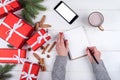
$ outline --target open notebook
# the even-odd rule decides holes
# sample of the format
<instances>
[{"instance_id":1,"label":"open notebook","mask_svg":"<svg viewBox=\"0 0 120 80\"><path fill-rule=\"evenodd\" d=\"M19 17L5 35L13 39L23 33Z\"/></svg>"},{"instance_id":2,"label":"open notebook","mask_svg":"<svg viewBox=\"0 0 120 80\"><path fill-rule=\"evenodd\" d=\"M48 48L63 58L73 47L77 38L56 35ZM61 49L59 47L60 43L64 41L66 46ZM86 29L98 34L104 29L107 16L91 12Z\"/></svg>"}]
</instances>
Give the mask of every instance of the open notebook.
<instances>
[{"instance_id":1,"label":"open notebook","mask_svg":"<svg viewBox=\"0 0 120 80\"><path fill-rule=\"evenodd\" d=\"M65 39L67 39L69 43L69 51L70 59L76 59L86 54L85 51L87 47L88 45L89 47L88 41L85 34L84 29L81 27L76 28L65 32L64 31Z\"/></svg>"}]
</instances>

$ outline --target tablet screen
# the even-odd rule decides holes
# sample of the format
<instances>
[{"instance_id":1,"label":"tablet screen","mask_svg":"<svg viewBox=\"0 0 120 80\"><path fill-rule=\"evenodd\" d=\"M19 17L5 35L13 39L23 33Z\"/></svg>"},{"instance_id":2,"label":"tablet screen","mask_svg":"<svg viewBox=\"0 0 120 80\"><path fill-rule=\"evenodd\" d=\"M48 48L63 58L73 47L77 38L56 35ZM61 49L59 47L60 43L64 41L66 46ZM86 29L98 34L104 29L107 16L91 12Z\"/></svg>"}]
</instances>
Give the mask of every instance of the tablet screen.
<instances>
[{"instance_id":1,"label":"tablet screen","mask_svg":"<svg viewBox=\"0 0 120 80\"><path fill-rule=\"evenodd\" d=\"M73 19L76 15L70 8L63 3L61 3L56 9L57 12L69 22Z\"/></svg>"}]
</instances>

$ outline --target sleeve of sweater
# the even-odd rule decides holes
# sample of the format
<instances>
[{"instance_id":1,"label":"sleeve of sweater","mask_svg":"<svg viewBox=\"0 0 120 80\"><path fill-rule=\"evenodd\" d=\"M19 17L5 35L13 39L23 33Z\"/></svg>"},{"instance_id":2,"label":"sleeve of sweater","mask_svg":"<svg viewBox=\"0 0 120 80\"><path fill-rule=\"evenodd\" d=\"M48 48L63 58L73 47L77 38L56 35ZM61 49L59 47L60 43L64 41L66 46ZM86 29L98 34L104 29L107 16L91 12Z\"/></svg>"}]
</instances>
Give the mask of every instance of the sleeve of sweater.
<instances>
[{"instance_id":1,"label":"sleeve of sweater","mask_svg":"<svg viewBox=\"0 0 120 80\"><path fill-rule=\"evenodd\" d=\"M99 62L99 64L94 63L96 62L92 63L92 64L94 75L95 73L96 80L111 80L107 72L103 62L101 59Z\"/></svg>"},{"instance_id":2,"label":"sleeve of sweater","mask_svg":"<svg viewBox=\"0 0 120 80\"><path fill-rule=\"evenodd\" d=\"M65 56L57 56L53 67L52 76L52 80L65 80L66 68L67 61L67 57Z\"/></svg>"}]
</instances>

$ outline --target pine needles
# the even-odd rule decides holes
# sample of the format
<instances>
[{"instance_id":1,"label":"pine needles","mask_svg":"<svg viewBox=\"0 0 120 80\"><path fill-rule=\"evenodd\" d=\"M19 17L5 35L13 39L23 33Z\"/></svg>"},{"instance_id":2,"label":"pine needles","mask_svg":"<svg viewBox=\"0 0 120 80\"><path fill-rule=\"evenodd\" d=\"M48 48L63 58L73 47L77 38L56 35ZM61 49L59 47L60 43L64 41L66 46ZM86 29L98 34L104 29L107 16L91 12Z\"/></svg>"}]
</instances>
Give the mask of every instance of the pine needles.
<instances>
[{"instance_id":1,"label":"pine needles","mask_svg":"<svg viewBox=\"0 0 120 80\"><path fill-rule=\"evenodd\" d=\"M5 80L11 77L12 75L7 72L11 71L11 68L12 70L15 65L10 65L6 64L5 66L0 65L0 80Z\"/></svg>"},{"instance_id":2,"label":"pine needles","mask_svg":"<svg viewBox=\"0 0 120 80\"><path fill-rule=\"evenodd\" d=\"M46 9L43 5L39 4L45 0L19 0L19 1L21 4L23 8L22 13L21 13L23 18L28 22L28 23L33 24L32 18L33 19L35 19L37 17L35 16L39 14L39 11L45 11Z\"/></svg>"}]
</instances>

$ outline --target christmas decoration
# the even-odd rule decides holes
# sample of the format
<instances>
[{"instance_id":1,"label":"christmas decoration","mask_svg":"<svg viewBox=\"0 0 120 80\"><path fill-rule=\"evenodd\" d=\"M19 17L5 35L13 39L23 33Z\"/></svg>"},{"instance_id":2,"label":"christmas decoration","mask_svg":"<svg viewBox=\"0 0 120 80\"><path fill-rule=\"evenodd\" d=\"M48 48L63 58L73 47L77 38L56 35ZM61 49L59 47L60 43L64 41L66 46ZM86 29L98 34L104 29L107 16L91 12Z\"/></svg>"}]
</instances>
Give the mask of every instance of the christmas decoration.
<instances>
[{"instance_id":1,"label":"christmas decoration","mask_svg":"<svg viewBox=\"0 0 120 80\"><path fill-rule=\"evenodd\" d=\"M21 6L19 2L17 1L19 0L0 0L0 18L5 17L9 12L13 12L18 10L21 9Z\"/></svg>"},{"instance_id":2,"label":"christmas decoration","mask_svg":"<svg viewBox=\"0 0 120 80\"><path fill-rule=\"evenodd\" d=\"M0 67L0 80L6 80L11 77L13 76L9 73L7 73L13 69L14 66L15 68L15 65L9 65L7 64L3 66L1 64Z\"/></svg>"},{"instance_id":3,"label":"christmas decoration","mask_svg":"<svg viewBox=\"0 0 120 80\"><path fill-rule=\"evenodd\" d=\"M45 52L49 46L51 44L47 44L44 49L43 48L42 54L45 54Z\"/></svg>"},{"instance_id":4,"label":"christmas decoration","mask_svg":"<svg viewBox=\"0 0 120 80\"><path fill-rule=\"evenodd\" d=\"M34 57L37 59L42 71L46 71L46 68L44 58L40 58L38 54L37 53L33 53Z\"/></svg>"},{"instance_id":5,"label":"christmas decoration","mask_svg":"<svg viewBox=\"0 0 120 80\"><path fill-rule=\"evenodd\" d=\"M0 63L24 63L24 62L26 59L26 50L22 49L14 49L4 48L0 48Z\"/></svg>"},{"instance_id":6,"label":"christmas decoration","mask_svg":"<svg viewBox=\"0 0 120 80\"><path fill-rule=\"evenodd\" d=\"M27 44L31 46L32 50L36 51L34 50L36 50L49 40L51 39L51 35L50 37L48 33L45 33L47 32L43 29L41 29L41 30L34 34L27 42Z\"/></svg>"},{"instance_id":7,"label":"christmas decoration","mask_svg":"<svg viewBox=\"0 0 120 80\"><path fill-rule=\"evenodd\" d=\"M49 44L45 47L42 45L45 43L49 40L51 39L51 37L44 28L48 28L52 26L48 24L44 24L46 17L44 14L42 18L39 22L35 23L35 29L37 32L30 37L32 38L29 38L33 31L33 27L27 23L34 24L33 21L39 13L39 11L45 11L46 9L43 5L39 4L41 3L45 0L0 0L0 18L1 18L5 17L0 25L0 38L1 38L9 43L7 45L8 48L0 48L0 63L10 63L17 64L19 63L24 65L22 71L21 75L20 80L37 80L38 76L39 69L41 68L41 71L46 71L45 60L44 58L41 58L35 53L32 54L36 57L39 63L38 64L30 62L28 60L29 57L28 56L26 60L26 51L36 50L40 47L43 48L43 51L42 53L43 55L49 46ZM5 80L11 77L12 75L8 73L15 65L10 65L6 64L5 66L1 66L0 64L0 80ZM21 14L24 20L23 20L13 13L14 12L20 9L23 8ZM21 49L25 43L26 41L30 47L25 50L26 49ZM47 55L47 58L50 58L50 55Z\"/></svg>"},{"instance_id":8,"label":"christmas decoration","mask_svg":"<svg viewBox=\"0 0 120 80\"><path fill-rule=\"evenodd\" d=\"M21 80L37 80L37 78L40 67L38 64L33 63L29 62L25 62L23 68L22 73L20 79Z\"/></svg>"},{"instance_id":9,"label":"christmas decoration","mask_svg":"<svg viewBox=\"0 0 120 80\"><path fill-rule=\"evenodd\" d=\"M34 19L37 17L35 16L39 14L39 9L41 11L45 11L46 9L43 5L39 4L45 0L19 0L19 1L21 4L23 8L22 13L23 18L28 22L32 24L33 24L32 18Z\"/></svg>"},{"instance_id":10,"label":"christmas decoration","mask_svg":"<svg viewBox=\"0 0 120 80\"><path fill-rule=\"evenodd\" d=\"M32 31L33 33L33 28L28 24L21 19L14 15L15 14L9 13L4 20L0 26L0 37L11 44L12 45L16 47L17 48L22 48L22 47L24 44L26 40L27 38L28 40L28 38L31 33Z\"/></svg>"},{"instance_id":11,"label":"christmas decoration","mask_svg":"<svg viewBox=\"0 0 120 80\"><path fill-rule=\"evenodd\" d=\"M52 49L53 49L56 44L56 41L54 41L48 51L48 53L50 53Z\"/></svg>"},{"instance_id":12,"label":"christmas decoration","mask_svg":"<svg viewBox=\"0 0 120 80\"><path fill-rule=\"evenodd\" d=\"M46 15L43 15L42 20L41 18L40 22L35 23L35 25L34 30L38 31L40 27L41 28L50 28L52 26L48 24L44 24L46 17Z\"/></svg>"}]
</instances>

